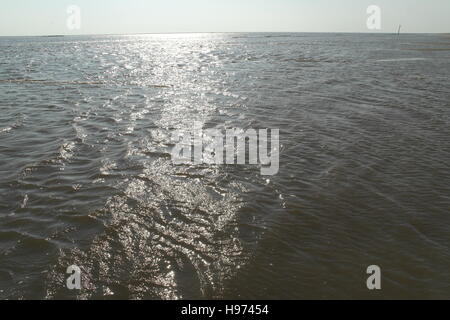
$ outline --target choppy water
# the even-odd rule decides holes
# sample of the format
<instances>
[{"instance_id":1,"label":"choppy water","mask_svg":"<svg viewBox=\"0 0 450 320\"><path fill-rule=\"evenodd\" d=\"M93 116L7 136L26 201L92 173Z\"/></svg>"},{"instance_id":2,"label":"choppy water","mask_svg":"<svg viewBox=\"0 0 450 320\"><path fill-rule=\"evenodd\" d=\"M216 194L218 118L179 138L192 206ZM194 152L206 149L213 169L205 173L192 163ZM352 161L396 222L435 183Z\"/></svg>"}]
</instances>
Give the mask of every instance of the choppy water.
<instances>
[{"instance_id":1,"label":"choppy water","mask_svg":"<svg viewBox=\"0 0 450 320\"><path fill-rule=\"evenodd\" d=\"M450 37L439 35L273 34L188 34L172 35L102 36L50 38L0 38L0 298L131 298L136 299L229 298L450 298L450 122ZM258 166L171 165L171 130L187 128L196 120L208 128L279 128L281 137L280 172L274 177L261 176ZM84 289L78 293L65 290L66 268L74 263L82 268ZM369 292L366 287L366 267L375 264L382 268L383 276L381 292Z\"/></svg>"}]
</instances>

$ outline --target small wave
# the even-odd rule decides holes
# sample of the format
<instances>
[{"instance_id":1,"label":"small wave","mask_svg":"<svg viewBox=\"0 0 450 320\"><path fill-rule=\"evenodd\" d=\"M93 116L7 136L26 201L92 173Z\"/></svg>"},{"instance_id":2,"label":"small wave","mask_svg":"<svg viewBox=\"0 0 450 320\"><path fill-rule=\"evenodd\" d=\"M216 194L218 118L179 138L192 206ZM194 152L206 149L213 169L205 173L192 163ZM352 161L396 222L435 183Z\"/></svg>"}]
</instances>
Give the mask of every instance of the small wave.
<instances>
[{"instance_id":1,"label":"small wave","mask_svg":"<svg viewBox=\"0 0 450 320\"><path fill-rule=\"evenodd\" d=\"M0 133L3 133L11 131L13 128L11 127L6 127L1 129L0 128Z\"/></svg>"},{"instance_id":2,"label":"small wave","mask_svg":"<svg viewBox=\"0 0 450 320\"><path fill-rule=\"evenodd\" d=\"M0 128L0 134L9 132L14 129L20 128L23 124L23 122L25 118L21 113L18 118L14 123L9 126L2 128Z\"/></svg>"},{"instance_id":3,"label":"small wave","mask_svg":"<svg viewBox=\"0 0 450 320\"><path fill-rule=\"evenodd\" d=\"M0 83L32 83L46 85L93 85L91 86L110 84L103 81L70 81L66 80L56 81L49 80L29 79L0 79ZM144 86L151 88L170 88L173 86L169 84L147 84ZM138 82L131 82L135 84L141 84Z\"/></svg>"},{"instance_id":4,"label":"small wave","mask_svg":"<svg viewBox=\"0 0 450 320\"><path fill-rule=\"evenodd\" d=\"M377 62L393 62L410 61L418 61L429 60L425 58L399 58L397 59L383 59L375 61Z\"/></svg>"},{"instance_id":5,"label":"small wave","mask_svg":"<svg viewBox=\"0 0 450 320\"><path fill-rule=\"evenodd\" d=\"M72 158L74 154L74 150L76 146L75 142L67 142L61 146L59 152L61 160L68 160Z\"/></svg>"},{"instance_id":6,"label":"small wave","mask_svg":"<svg viewBox=\"0 0 450 320\"><path fill-rule=\"evenodd\" d=\"M91 85L104 84L104 82L94 81L52 81L48 80L28 79L0 79L0 84L1 82L14 83L31 83L52 84L72 84L87 85Z\"/></svg>"}]
</instances>

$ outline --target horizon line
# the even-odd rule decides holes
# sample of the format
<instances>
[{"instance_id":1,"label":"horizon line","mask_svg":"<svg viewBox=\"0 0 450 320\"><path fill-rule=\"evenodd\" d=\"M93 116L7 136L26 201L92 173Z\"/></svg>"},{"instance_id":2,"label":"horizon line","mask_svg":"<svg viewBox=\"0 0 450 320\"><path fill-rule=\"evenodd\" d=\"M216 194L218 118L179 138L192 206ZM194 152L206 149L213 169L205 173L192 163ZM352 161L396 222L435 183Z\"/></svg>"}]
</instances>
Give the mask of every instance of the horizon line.
<instances>
[{"instance_id":1,"label":"horizon line","mask_svg":"<svg viewBox=\"0 0 450 320\"><path fill-rule=\"evenodd\" d=\"M196 31L192 32L153 32L131 33L96 33L74 34L48 34L26 35L0 35L0 37L54 37L87 36L115 36L148 35L191 34L233 34L248 33L252 34L263 33L306 33L329 34L393 34L397 34L397 32L387 32L353 31L215 31L211 32L205 31ZM399 35L406 34L429 34L450 35L450 32L404 32Z\"/></svg>"}]
</instances>

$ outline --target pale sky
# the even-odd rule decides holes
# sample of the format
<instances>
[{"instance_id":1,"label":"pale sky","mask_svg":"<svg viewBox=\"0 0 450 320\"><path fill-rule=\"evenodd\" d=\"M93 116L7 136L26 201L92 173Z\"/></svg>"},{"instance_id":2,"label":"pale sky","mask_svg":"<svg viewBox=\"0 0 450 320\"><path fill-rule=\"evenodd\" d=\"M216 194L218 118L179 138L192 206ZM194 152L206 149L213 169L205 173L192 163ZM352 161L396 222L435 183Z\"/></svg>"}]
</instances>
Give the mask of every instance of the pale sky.
<instances>
[{"instance_id":1,"label":"pale sky","mask_svg":"<svg viewBox=\"0 0 450 320\"><path fill-rule=\"evenodd\" d=\"M403 32L450 32L450 0L274 0L0 0L0 36L37 35L62 34L119 34L142 33L199 32L396 32L399 24L403 25ZM365 11L369 5L378 5L381 10L381 30L369 30L365 24L369 16ZM69 5L77 5L81 10L81 29L70 30L67 26L68 15L67 10Z\"/></svg>"}]
</instances>

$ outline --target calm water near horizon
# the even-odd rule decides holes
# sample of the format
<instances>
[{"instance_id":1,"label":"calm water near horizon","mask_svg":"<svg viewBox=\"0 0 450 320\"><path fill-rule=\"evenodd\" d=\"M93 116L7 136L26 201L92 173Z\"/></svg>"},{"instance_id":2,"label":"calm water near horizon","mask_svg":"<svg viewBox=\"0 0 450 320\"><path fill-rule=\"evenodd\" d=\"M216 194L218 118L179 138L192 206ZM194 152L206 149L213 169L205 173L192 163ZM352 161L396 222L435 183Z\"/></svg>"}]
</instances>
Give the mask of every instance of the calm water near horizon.
<instances>
[{"instance_id":1,"label":"calm water near horizon","mask_svg":"<svg viewBox=\"0 0 450 320\"><path fill-rule=\"evenodd\" d=\"M450 298L450 35L402 34L235 33L231 34L183 34L118 36L0 37L0 299L203 299L293 299ZM261 176L259 166L173 165L170 156L173 145L170 132L191 127L196 120L206 128L280 128L280 170L276 176ZM75 264L82 269L83 289L79 292L65 289L66 267ZM366 268L371 265L382 267L382 291L368 291Z\"/></svg>"}]
</instances>

